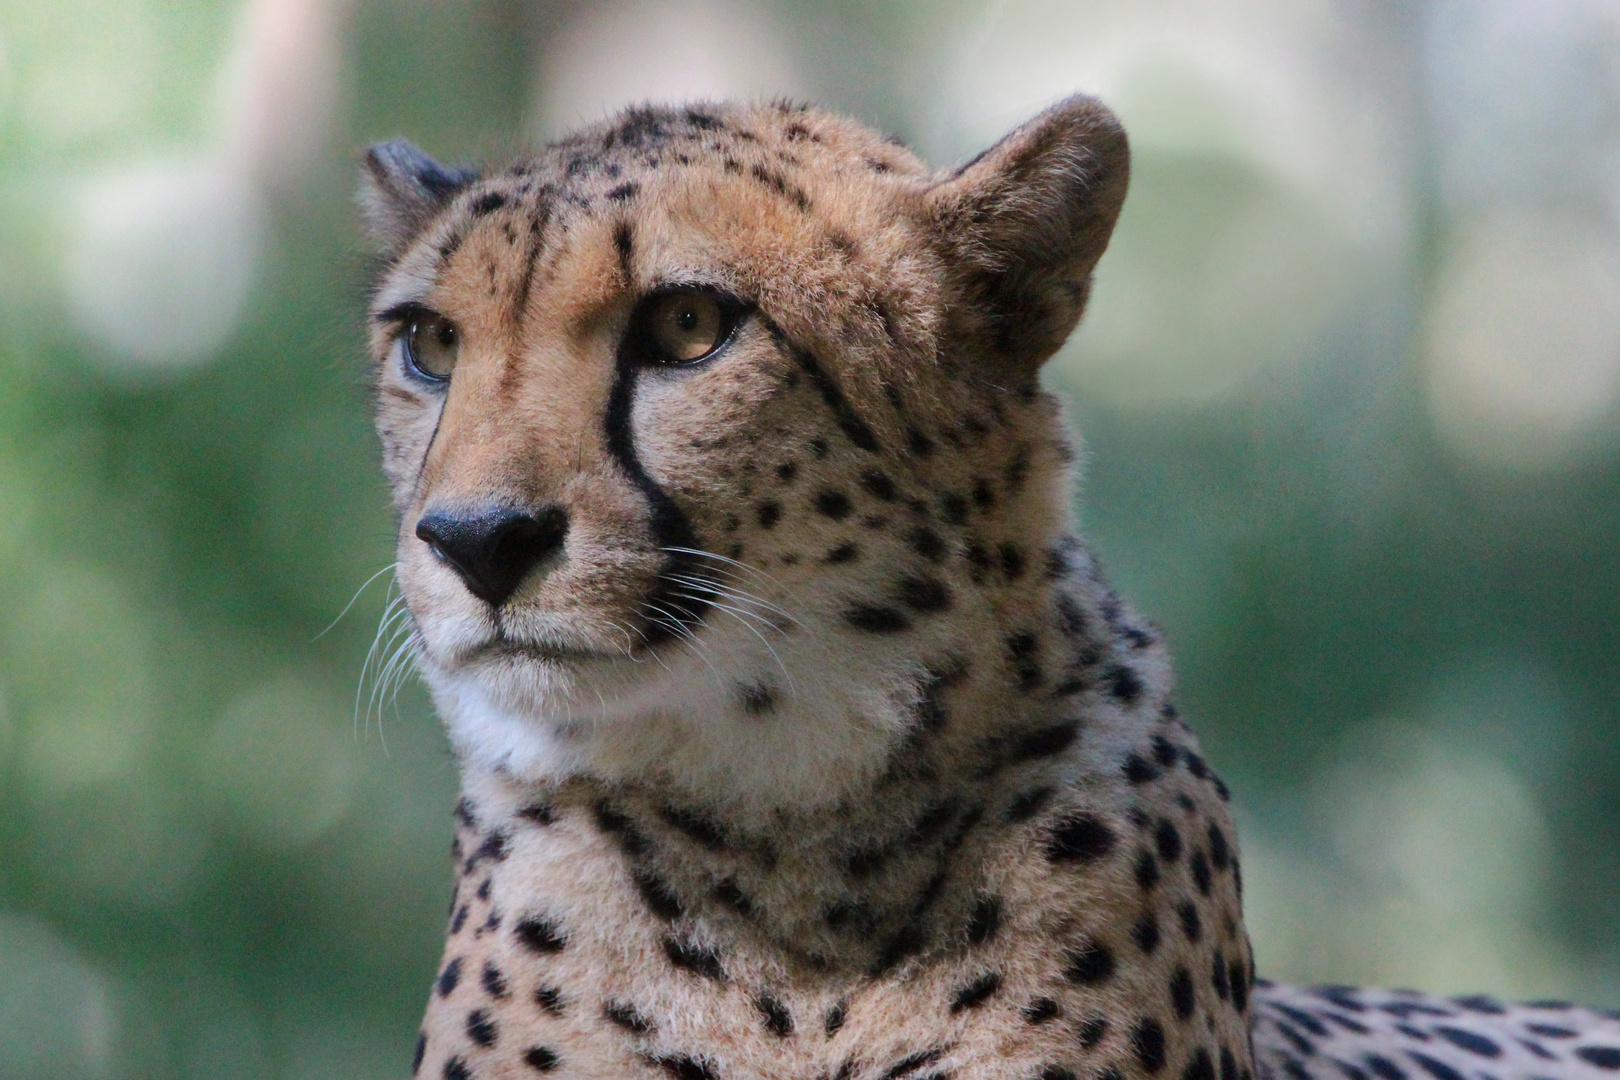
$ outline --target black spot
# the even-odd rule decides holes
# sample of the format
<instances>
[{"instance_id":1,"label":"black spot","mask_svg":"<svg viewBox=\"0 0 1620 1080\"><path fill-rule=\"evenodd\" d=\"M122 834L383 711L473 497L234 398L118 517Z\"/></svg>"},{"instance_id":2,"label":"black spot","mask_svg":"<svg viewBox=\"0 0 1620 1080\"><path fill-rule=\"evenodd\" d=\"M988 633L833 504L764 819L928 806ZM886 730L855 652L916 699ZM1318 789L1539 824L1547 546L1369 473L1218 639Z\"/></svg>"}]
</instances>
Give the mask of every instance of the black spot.
<instances>
[{"instance_id":1,"label":"black spot","mask_svg":"<svg viewBox=\"0 0 1620 1080\"><path fill-rule=\"evenodd\" d=\"M863 487L872 495L883 501L893 501L897 498L898 492L894 483L888 475L878 470L867 470L861 474L860 481Z\"/></svg>"},{"instance_id":2,"label":"black spot","mask_svg":"<svg viewBox=\"0 0 1620 1080\"><path fill-rule=\"evenodd\" d=\"M555 819L553 809L548 803L537 801L528 804L519 811L517 816L538 825L549 825L554 823Z\"/></svg>"},{"instance_id":3,"label":"black spot","mask_svg":"<svg viewBox=\"0 0 1620 1080\"><path fill-rule=\"evenodd\" d=\"M660 815L667 823L690 839L711 850L722 850L726 845L726 838L719 825L696 811L671 804L664 804L660 809ZM768 710L774 702L774 696L767 688L755 687L741 690L746 711L752 712ZM767 695L762 709L748 708L750 693Z\"/></svg>"},{"instance_id":4,"label":"black spot","mask_svg":"<svg viewBox=\"0 0 1620 1080\"><path fill-rule=\"evenodd\" d=\"M1002 976L994 971L983 975L966 985L958 989L951 999L950 1011L954 1013L981 1005L999 990L1002 980Z\"/></svg>"},{"instance_id":5,"label":"black spot","mask_svg":"<svg viewBox=\"0 0 1620 1080\"><path fill-rule=\"evenodd\" d=\"M1194 851L1189 863L1195 883L1200 893L1206 896L1210 895L1212 884L1212 875L1208 859L1202 851Z\"/></svg>"},{"instance_id":6,"label":"black spot","mask_svg":"<svg viewBox=\"0 0 1620 1080\"><path fill-rule=\"evenodd\" d=\"M1213 820L1208 826L1208 836L1211 860L1216 869L1224 871L1231 863L1231 849L1225 834Z\"/></svg>"},{"instance_id":7,"label":"black spot","mask_svg":"<svg viewBox=\"0 0 1620 1080\"><path fill-rule=\"evenodd\" d=\"M1161 938L1159 924L1155 914L1149 911L1142 914L1132 928L1132 938L1144 954L1151 955L1157 948Z\"/></svg>"},{"instance_id":8,"label":"black spot","mask_svg":"<svg viewBox=\"0 0 1620 1080\"><path fill-rule=\"evenodd\" d=\"M846 494L828 488L817 493L811 501L818 512L834 520L842 520L852 512L853 504Z\"/></svg>"},{"instance_id":9,"label":"black spot","mask_svg":"<svg viewBox=\"0 0 1620 1080\"><path fill-rule=\"evenodd\" d=\"M1151 741L1153 756L1160 765L1167 768L1174 765L1178 756L1178 749L1166 737L1161 734L1154 735Z\"/></svg>"},{"instance_id":10,"label":"black spot","mask_svg":"<svg viewBox=\"0 0 1620 1080\"><path fill-rule=\"evenodd\" d=\"M1407 1074L1401 1068L1388 1058L1375 1054L1368 1054L1363 1059L1370 1070L1382 1080L1408 1080Z\"/></svg>"},{"instance_id":11,"label":"black spot","mask_svg":"<svg viewBox=\"0 0 1620 1080\"><path fill-rule=\"evenodd\" d=\"M1185 937L1192 942L1198 941L1201 935L1201 921L1197 907L1191 900L1185 900L1177 908L1177 914Z\"/></svg>"},{"instance_id":12,"label":"black spot","mask_svg":"<svg viewBox=\"0 0 1620 1080\"><path fill-rule=\"evenodd\" d=\"M718 955L714 950L688 942L679 941L673 938L666 938L663 943L665 952L672 964L706 978L719 982L723 982L727 979Z\"/></svg>"},{"instance_id":13,"label":"black spot","mask_svg":"<svg viewBox=\"0 0 1620 1080\"><path fill-rule=\"evenodd\" d=\"M1207 764L1201 756L1190 751L1183 751L1184 759L1189 773L1200 779L1206 778L1210 774Z\"/></svg>"},{"instance_id":14,"label":"black spot","mask_svg":"<svg viewBox=\"0 0 1620 1080\"><path fill-rule=\"evenodd\" d=\"M1408 1019L1414 1015L1449 1017L1457 1015L1453 1011L1440 1007L1421 1002L1413 1002L1393 1001L1380 1005L1380 1010L1403 1019Z\"/></svg>"},{"instance_id":15,"label":"black spot","mask_svg":"<svg viewBox=\"0 0 1620 1080\"><path fill-rule=\"evenodd\" d=\"M507 200L505 194L498 192L488 192L478 197L469 204L469 212L474 217L480 217L485 216L504 206Z\"/></svg>"},{"instance_id":16,"label":"black spot","mask_svg":"<svg viewBox=\"0 0 1620 1080\"><path fill-rule=\"evenodd\" d=\"M464 926L469 913L469 906L465 904L461 904L456 910L450 925L450 933L453 935L459 933Z\"/></svg>"},{"instance_id":17,"label":"black spot","mask_svg":"<svg viewBox=\"0 0 1620 1080\"><path fill-rule=\"evenodd\" d=\"M1436 1080L1466 1080L1464 1074L1445 1063L1429 1056L1415 1051L1408 1051L1408 1056Z\"/></svg>"},{"instance_id":18,"label":"black spot","mask_svg":"<svg viewBox=\"0 0 1620 1080\"><path fill-rule=\"evenodd\" d=\"M920 527L911 531L908 536L908 542L913 550L927 560L937 563L944 557L946 550L944 542L935 532L925 527Z\"/></svg>"},{"instance_id":19,"label":"black spot","mask_svg":"<svg viewBox=\"0 0 1620 1080\"><path fill-rule=\"evenodd\" d=\"M784 1038L793 1034L794 1026L789 1010L779 1000L767 995L761 995L754 1000L755 1007L760 1012L765 1028L774 1035Z\"/></svg>"},{"instance_id":20,"label":"black spot","mask_svg":"<svg viewBox=\"0 0 1620 1080\"><path fill-rule=\"evenodd\" d=\"M560 989L556 987L540 986L535 993L535 1003L544 1011L559 1016L563 1014L565 1006L562 998Z\"/></svg>"},{"instance_id":21,"label":"black spot","mask_svg":"<svg viewBox=\"0 0 1620 1080\"><path fill-rule=\"evenodd\" d=\"M1149 762L1136 753L1131 753L1126 758L1122 767L1123 774L1131 784L1142 784L1158 779L1161 774L1159 770Z\"/></svg>"},{"instance_id":22,"label":"black spot","mask_svg":"<svg viewBox=\"0 0 1620 1080\"><path fill-rule=\"evenodd\" d=\"M925 434L914 427L907 429L907 446L911 453L918 457L926 457L933 453L934 447L933 441Z\"/></svg>"},{"instance_id":23,"label":"black spot","mask_svg":"<svg viewBox=\"0 0 1620 1080\"><path fill-rule=\"evenodd\" d=\"M1184 1020L1190 1018L1196 1008L1196 999L1193 982L1190 974L1185 967L1178 967L1173 974L1169 986L1172 1006L1179 1017Z\"/></svg>"},{"instance_id":24,"label":"black spot","mask_svg":"<svg viewBox=\"0 0 1620 1080\"><path fill-rule=\"evenodd\" d=\"M624 202L634 198L639 193L640 185L632 181L628 181L609 190L605 195L608 200L614 202Z\"/></svg>"},{"instance_id":25,"label":"black spot","mask_svg":"<svg viewBox=\"0 0 1620 1080\"><path fill-rule=\"evenodd\" d=\"M1055 862L1079 861L1090 863L1103 858L1113 850L1116 840L1113 830L1099 818L1089 814L1080 814L1061 821L1054 826L1047 847L1048 858Z\"/></svg>"},{"instance_id":26,"label":"black spot","mask_svg":"<svg viewBox=\"0 0 1620 1080\"><path fill-rule=\"evenodd\" d=\"M1211 975L1211 986L1220 1000L1224 1001L1229 998L1231 990L1225 958L1218 950L1213 957Z\"/></svg>"},{"instance_id":27,"label":"black spot","mask_svg":"<svg viewBox=\"0 0 1620 1080\"><path fill-rule=\"evenodd\" d=\"M893 608L862 604L854 606L845 613L845 620L853 628L871 633L885 634L901 632L910 629L912 623L905 615Z\"/></svg>"},{"instance_id":28,"label":"black spot","mask_svg":"<svg viewBox=\"0 0 1620 1080\"><path fill-rule=\"evenodd\" d=\"M458 1058L452 1057L445 1062L442 1071L443 1080L471 1080L471 1074L464 1062Z\"/></svg>"},{"instance_id":29,"label":"black spot","mask_svg":"<svg viewBox=\"0 0 1620 1080\"><path fill-rule=\"evenodd\" d=\"M1464 1050L1483 1057L1494 1058L1501 1056L1502 1050L1495 1042L1484 1036L1464 1029L1445 1025L1437 1025L1433 1030L1444 1039Z\"/></svg>"},{"instance_id":30,"label":"black spot","mask_svg":"<svg viewBox=\"0 0 1620 1080\"><path fill-rule=\"evenodd\" d=\"M1151 1018L1145 1018L1136 1025L1131 1035L1131 1042L1137 1058L1144 1071L1150 1074L1156 1074L1164 1068L1166 1057L1165 1034L1160 1022Z\"/></svg>"},{"instance_id":31,"label":"black spot","mask_svg":"<svg viewBox=\"0 0 1620 1080\"><path fill-rule=\"evenodd\" d=\"M951 602L951 596L945 585L937 579L926 576L908 576L901 579L898 584L898 595L905 606L920 613L935 613L948 610Z\"/></svg>"},{"instance_id":32,"label":"black spot","mask_svg":"<svg viewBox=\"0 0 1620 1080\"><path fill-rule=\"evenodd\" d=\"M541 917L531 916L520 920L514 928L514 935L520 943L533 952L545 954L560 952L566 945L567 940L554 923Z\"/></svg>"},{"instance_id":33,"label":"black spot","mask_svg":"<svg viewBox=\"0 0 1620 1080\"><path fill-rule=\"evenodd\" d=\"M1229 1048L1222 1046L1220 1053L1220 1080L1238 1080L1238 1068L1235 1056ZM1367 1080L1364 1074L1358 1069L1355 1074L1350 1076L1348 1080ZM1344 1067L1345 1063L1340 1062L1341 1067Z\"/></svg>"},{"instance_id":34,"label":"black spot","mask_svg":"<svg viewBox=\"0 0 1620 1080\"><path fill-rule=\"evenodd\" d=\"M550 1071L556 1067L559 1062L559 1057L554 1051L545 1047L534 1047L525 1050L522 1056L524 1063L537 1071L544 1072Z\"/></svg>"},{"instance_id":35,"label":"black spot","mask_svg":"<svg viewBox=\"0 0 1620 1080\"><path fill-rule=\"evenodd\" d=\"M1054 999L1047 997L1041 997L1032 1000L1029 1004L1020 1010L1022 1015L1029 1023L1038 1025L1046 1022L1058 1016L1060 1012L1060 1007Z\"/></svg>"},{"instance_id":36,"label":"black spot","mask_svg":"<svg viewBox=\"0 0 1620 1080\"><path fill-rule=\"evenodd\" d=\"M417 1074L419 1070L424 1057L427 1045L427 1038L425 1033L419 1032L413 1055L411 1072L413 1076Z\"/></svg>"},{"instance_id":37,"label":"black spot","mask_svg":"<svg viewBox=\"0 0 1620 1080\"><path fill-rule=\"evenodd\" d=\"M1054 1063L1046 1066L1040 1074L1039 1080L1077 1080L1076 1075L1070 1070L1060 1065Z\"/></svg>"},{"instance_id":38,"label":"black spot","mask_svg":"<svg viewBox=\"0 0 1620 1080\"><path fill-rule=\"evenodd\" d=\"M868 973L874 977L882 975L904 959L918 952L924 946L924 936L921 928L914 925L905 925L890 936L869 968Z\"/></svg>"},{"instance_id":39,"label":"black spot","mask_svg":"<svg viewBox=\"0 0 1620 1080\"><path fill-rule=\"evenodd\" d=\"M1576 1037L1578 1032L1572 1029L1551 1025L1535 1023L1526 1024L1527 1030L1539 1036L1562 1039Z\"/></svg>"},{"instance_id":40,"label":"black spot","mask_svg":"<svg viewBox=\"0 0 1620 1080\"><path fill-rule=\"evenodd\" d=\"M1108 1022L1106 1018L1100 1015L1094 1015L1087 1018L1081 1025L1078 1031L1078 1038L1082 1047L1089 1049L1095 1047L1106 1035L1108 1028Z\"/></svg>"},{"instance_id":41,"label":"black spot","mask_svg":"<svg viewBox=\"0 0 1620 1080\"><path fill-rule=\"evenodd\" d=\"M1039 788L1020 793L1011 800L1005 813L1008 822L1017 823L1025 821L1037 814L1050 798L1053 792L1051 788Z\"/></svg>"},{"instance_id":42,"label":"black spot","mask_svg":"<svg viewBox=\"0 0 1620 1080\"><path fill-rule=\"evenodd\" d=\"M839 1001L829 1009L824 1019L824 1030L827 1037L831 1038L841 1029L845 1021L847 1012L847 1003Z\"/></svg>"},{"instance_id":43,"label":"black spot","mask_svg":"<svg viewBox=\"0 0 1620 1080\"><path fill-rule=\"evenodd\" d=\"M797 467L795 463L791 462L784 462L777 466L775 472L779 480L785 483L790 483L795 477L797 473Z\"/></svg>"},{"instance_id":44,"label":"black spot","mask_svg":"<svg viewBox=\"0 0 1620 1080\"><path fill-rule=\"evenodd\" d=\"M766 715L774 711L777 699L775 691L771 687L763 685L753 685L740 688L739 694L744 712L754 716Z\"/></svg>"},{"instance_id":45,"label":"black spot","mask_svg":"<svg viewBox=\"0 0 1620 1080\"><path fill-rule=\"evenodd\" d=\"M715 887L714 894L719 901L735 912L742 915L750 915L753 911L753 905L751 900L734 881L728 879L722 881Z\"/></svg>"},{"instance_id":46,"label":"black spot","mask_svg":"<svg viewBox=\"0 0 1620 1080\"><path fill-rule=\"evenodd\" d=\"M1575 1049L1573 1054L1590 1064L1603 1069L1613 1071L1620 1070L1620 1047L1604 1046L1583 1046Z\"/></svg>"},{"instance_id":47,"label":"black spot","mask_svg":"<svg viewBox=\"0 0 1620 1080\"><path fill-rule=\"evenodd\" d=\"M1044 679L1039 660L1039 641L1037 635L1027 631L1010 635L1006 641L1006 647L1015 676L1015 683L1018 690L1026 693L1038 687Z\"/></svg>"},{"instance_id":48,"label":"black spot","mask_svg":"<svg viewBox=\"0 0 1620 1080\"><path fill-rule=\"evenodd\" d=\"M1151 852L1144 850L1139 854L1135 867L1135 876L1140 889L1147 890L1153 888L1160 879L1160 869L1157 861Z\"/></svg>"},{"instance_id":49,"label":"black spot","mask_svg":"<svg viewBox=\"0 0 1620 1080\"><path fill-rule=\"evenodd\" d=\"M1069 964L1064 974L1069 981L1081 986L1095 986L1107 981L1114 975L1117 965L1112 951L1100 943L1091 941L1069 957Z\"/></svg>"},{"instance_id":50,"label":"black spot","mask_svg":"<svg viewBox=\"0 0 1620 1080\"><path fill-rule=\"evenodd\" d=\"M474 1010L467 1017L465 1026L468 1036L475 1044L485 1047L493 1046L498 1038L498 1027L484 1010Z\"/></svg>"},{"instance_id":51,"label":"black spot","mask_svg":"<svg viewBox=\"0 0 1620 1080\"><path fill-rule=\"evenodd\" d=\"M442 997L448 997L456 988L460 979L463 961L459 956L450 960L442 970L437 979L435 984L438 994Z\"/></svg>"},{"instance_id":52,"label":"black spot","mask_svg":"<svg viewBox=\"0 0 1620 1080\"><path fill-rule=\"evenodd\" d=\"M662 1069L677 1080L714 1080L714 1073L708 1064L701 1059L683 1055L652 1058L652 1063Z\"/></svg>"},{"instance_id":53,"label":"black spot","mask_svg":"<svg viewBox=\"0 0 1620 1080\"><path fill-rule=\"evenodd\" d=\"M972 569L970 573L971 579L976 583L982 582L986 573L994 567L994 560L988 548L977 542L966 544L963 554Z\"/></svg>"},{"instance_id":54,"label":"black spot","mask_svg":"<svg viewBox=\"0 0 1620 1080\"><path fill-rule=\"evenodd\" d=\"M497 999L507 998L509 991L501 971L491 963L486 961L483 967L481 975L481 985L488 994Z\"/></svg>"},{"instance_id":55,"label":"black spot","mask_svg":"<svg viewBox=\"0 0 1620 1080\"><path fill-rule=\"evenodd\" d=\"M1002 570L1008 580L1017 580L1023 573L1026 566L1025 558L1021 550L1015 544L1003 544L1000 550Z\"/></svg>"},{"instance_id":56,"label":"black spot","mask_svg":"<svg viewBox=\"0 0 1620 1080\"><path fill-rule=\"evenodd\" d=\"M1001 913L1001 899L996 896L987 896L977 901L970 915L966 931L969 942L975 945L981 945L992 936L1000 925Z\"/></svg>"},{"instance_id":57,"label":"black spot","mask_svg":"<svg viewBox=\"0 0 1620 1080\"><path fill-rule=\"evenodd\" d=\"M605 1018L616 1025L638 1035L646 1034L651 1029L651 1025L633 1006L610 1000L604 1002L603 1011Z\"/></svg>"},{"instance_id":58,"label":"black spot","mask_svg":"<svg viewBox=\"0 0 1620 1080\"><path fill-rule=\"evenodd\" d=\"M834 565L852 562L857 558L859 553L858 548L854 543L846 542L828 551L824 558L825 564Z\"/></svg>"},{"instance_id":59,"label":"black spot","mask_svg":"<svg viewBox=\"0 0 1620 1080\"><path fill-rule=\"evenodd\" d=\"M1484 995L1473 995L1451 998L1454 1003L1469 1011L1490 1015L1506 1015L1506 1009L1494 999ZM1433 1015L1450 1015L1438 1011Z\"/></svg>"},{"instance_id":60,"label":"black spot","mask_svg":"<svg viewBox=\"0 0 1620 1080\"><path fill-rule=\"evenodd\" d=\"M1145 689L1141 679L1133 669L1124 665L1113 665L1104 675L1104 679L1112 696L1128 705L1134 703Z\"/></svg>"},{"instance_id":61,"label":"black spot","mask_svg":"<svg viewBox=\"0 0 1620 1080\"><path fill-rule=\"evenodd\" d=\"M481 900L489 901L492 884L492 878L486 878L479 886L475 895Z\"/></svg>"},{"instance_id":62,"label":"black spot","mask_svg":"<svg viewBox=\"0 0 1620 1080\"><path fill-rule=\"evenodd\" d=\"M1316 1049L1313 1043L1288 1023L1279 1020L1274 1022L1277 1030L1301 1055L1310 1056L1315 1055Z\"/></svg>"},{"instance_id":63,"label":"black spot","mask_svg":"<svg viewBox=\"0 0 1620 1080\"><path fill-rule=\"evenodd\" d=\"M1160 819L1155 832L1155 842L1160 858L1165 862L1173 862L1178 859L1182 851L1182 841L1179 833L1168 819Z\"/></svg>"},{"instance_id":64,"label":"black spot","mask_svg":"<svg viewBox=\"0 0 1620 1080\"><path fill-rule=\"evenodd\" d=\"M1207 1049L1200 1047L1194 1053L1192 1058L1183 1071L1181 1080L1216 1080L1216 1075L1213 1060Z\"/></svg>"},{"instance_id":65,"label":"black spot","mask_svg":"<svg viewBox=\"0 0 1620 1080\"><path fill-rule=\"evenodd\" d=\"M622 850L628 855L633 857L643 854L646 849L646 842L626 816L603 800L598 800L592 804L593 815L599 828L617 840Z\"/></svg>"},{"instance_id":66,"label":"black spot","mask_svg":"<svg viewBox=\"0 0 1620 1080\"><path fill-rule=\"evenodd\" d=\"M1318 1037L1329 1037L1330 1033L1326 1026L1314 1016L1305 1011L1276 1001L1270 1005L1276 1011L1286 1016L1307 1031Z\"/></svg>"},{"instance_id":67,"label":"black spot","mask_svg":"<svg viewBox=\"0 0 1620 1080\"><path fill-rule=\"evenodd\" d=\"M781 517L781 509L780 504L773 500L766 500L756 505L756 516L760 529L770 530L777 524Z\"/></svg>"},{"instance_id":68,"label":"black spot","mask_svg":"<svg viewBox=\"0 0 1620 1080\"><path fill-rule=\"evenodd\" d=\"M667 920L678 918L683 913L683 907L679 898L667 882L649 871L638 868L633 873L633 879L644 901L652 912L660 918Z\"/></svg>"},{"instance_id":69,"label":"black spot","mask_svg":"<svg viewBox=\"0 0 1620 1080\"><path fill-rule=\"evenodd\" d=\"M1249 985L1243 965L1237 960L1232 960L1228 966L1228 971L1233 1003L1240 1013L1247 1010Z\"/></svg>"},{"instance_id":70,"label":"black spot","mask_svg":"<svg viewBox=\"0 0 1620 1080\"><path fill-rule=\"evenodd\" d=\"M896 1080L938 1060L944 1053L943 1048L935 1048L914 1053L902 1059L881 1075L881 1080Z\"/></svg>"}]
</instances>

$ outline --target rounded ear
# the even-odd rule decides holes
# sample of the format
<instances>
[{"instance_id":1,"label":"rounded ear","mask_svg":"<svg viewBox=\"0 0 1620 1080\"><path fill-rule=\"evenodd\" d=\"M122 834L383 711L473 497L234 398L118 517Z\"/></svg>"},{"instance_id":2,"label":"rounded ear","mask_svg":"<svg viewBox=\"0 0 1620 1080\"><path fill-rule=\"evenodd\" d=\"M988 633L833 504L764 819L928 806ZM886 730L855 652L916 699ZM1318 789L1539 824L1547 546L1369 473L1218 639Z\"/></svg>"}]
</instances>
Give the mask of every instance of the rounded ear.
<instances>
[{"instance_id":1,"label":"rounded ear","mask_svg":"<svg viewBox=\"0 0 1620 1080\"><path fill-rule=\"evenodd\" d=\"M396 256L456 194L478 178L476 171L442 166L406 140L394 140L372 146L365 155L359 196L368 230L375 244L388 256Z\"/></svg>"},{"instance_id":2,"label":"rounded ear","mask_svg":"<svg viewBox=\"0 0 1620 1080\"><path fill-rule=\"evenodd\" d=\"M1125 197L1129 174L1129 151L1125 132L1112 112L1094 98L1076 95L1046 110L933 186L926 195L931 222L956 273L967 309L965 323L1009 372L1032 380L1041 364L1060 347L1080 319L1088 296L1093 269L1106 247Z\"/></svg>"}]
</instances>

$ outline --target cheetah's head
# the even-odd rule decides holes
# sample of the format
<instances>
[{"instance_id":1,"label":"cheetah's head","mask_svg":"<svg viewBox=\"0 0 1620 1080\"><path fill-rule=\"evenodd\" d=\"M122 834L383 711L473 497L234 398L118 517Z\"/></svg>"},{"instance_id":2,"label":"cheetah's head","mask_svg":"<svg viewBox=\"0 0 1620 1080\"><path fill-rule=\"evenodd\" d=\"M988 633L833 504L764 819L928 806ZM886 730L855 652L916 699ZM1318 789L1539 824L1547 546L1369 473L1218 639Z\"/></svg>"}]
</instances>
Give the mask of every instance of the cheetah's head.
<instances>
[{"instance_id":1,"label":"cheetah's head","mask_svg":"<svg viewBox=\"0 0 1620 1080\"><path fill-rule=\"evenodd\" d=\"M370 313L384 463L400 519L397 575L413 619L418 660L463 756L524 776L656 771L751 789L792 789L795 777L875 758L903 727L925 669L940 655L970 653L1000 611L1040 576L1011 573L1011 560L1039 562L1067 517L1066 449L1054 406L1037 389L1038 368L1074 327L1125 193L1128 150L1111 113L1081 96L1053 107L956 171L933 173L908 151L854 123L791 105L636 108L504 168L446 169L402 142L369 152L362 201L385 260Z\"/></svg>"}]
</instances>

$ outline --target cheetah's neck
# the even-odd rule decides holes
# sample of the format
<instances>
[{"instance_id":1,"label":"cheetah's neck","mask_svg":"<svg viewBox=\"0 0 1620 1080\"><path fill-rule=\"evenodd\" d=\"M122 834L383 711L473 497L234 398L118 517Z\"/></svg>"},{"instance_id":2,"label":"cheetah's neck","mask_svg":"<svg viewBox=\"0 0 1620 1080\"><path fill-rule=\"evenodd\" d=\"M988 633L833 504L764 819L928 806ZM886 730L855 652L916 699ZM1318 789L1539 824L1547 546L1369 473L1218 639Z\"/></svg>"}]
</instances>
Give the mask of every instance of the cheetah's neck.
<instances>
[{"instance_id":1,"label":"cheetah's neck","mask_svg":"<svg viewBox=\"0 0 1620 1080\"><path fill-rule=\"evenodd\" d=\"M594 776L582 771L541 783L514 780L504 769L466 770L467 822L476 815L480 837L497 837L571 812L595 823L598 845L630 860L630 879L647 903L669 915L691 914L728 939L747 939L808 970L884 970L908 955L948 947L952 935L993 916L976 908L986 894L985 877L1011 833L1044 809L1055 794L1102 814L1123 815L1131 800L1131 780L1121 766L1152 726L1167 723L1165 663L1156 639L1126 611L1078 544L1069 541L1054 557L1047 578L1019 606L1033 615L1014 632L962 642L925 663L913 693L899 695L907 722L885 740L875 765L861 779L828 778L842 796L831 805L767 805L699 787L688 777ZM461 855L461 876L482 874L495 855L507 855L504 841L483 839ZM783 712L769 719L790 735L827 719ZM496 872L523 877L530 869L514 864Z\"/></svg>"}]
</instances>

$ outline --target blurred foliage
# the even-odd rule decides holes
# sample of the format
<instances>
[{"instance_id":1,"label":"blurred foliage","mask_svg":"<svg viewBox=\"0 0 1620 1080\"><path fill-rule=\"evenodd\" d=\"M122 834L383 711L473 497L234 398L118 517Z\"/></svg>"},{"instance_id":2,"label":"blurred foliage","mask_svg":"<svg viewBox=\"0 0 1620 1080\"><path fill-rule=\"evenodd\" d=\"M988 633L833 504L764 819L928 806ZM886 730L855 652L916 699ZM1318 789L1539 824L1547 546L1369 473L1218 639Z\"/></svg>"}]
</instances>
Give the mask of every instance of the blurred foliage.
<instances>
[{"instance_id":1,"label":"blurred foliage","mask_svg":"<svg viewBox=\"0 0 1620 1080\"><path fill-rule=\"evenodd\" d=\"M545 132L547 73L565 70L549 43L607 41L650 8L489 0L383 2L55 0L0 8L0 366L0 969L0 1076L253 1077L402 1076L441 936L455 770L419 690L374 703L359 679L383 604L386 574L321 636L365 581L391 563L393 522L375 466L360 326L367 272L351 202L355 148L403 133L448 160L474 159ZM1604 367L1539 374L1504 398L1444 398L1481 346L1436 346L1428 304L1476 276L1446 277L1470 222L1519 205L1469 171L1471 70L1455 59L1497 32L1454 4L1346 3L1313 23L1285 5L1158 4L1215 45L1256 41L1326 104L1302 118L1271 113L1281 84L1220 96L1221 63L1115 69L1144 49L1125 4L1049 5L782 3L724 10L754 19L781 53L761 80L875 121L945 162L1072 86L1110 90L1139 144L1134 195L1099 280L1093 323L1050 369L1089 446L1081 518L1119 586L1170 633L1187 711L1239 794L1261 968L1287 978L1378 979L1620 1003L1620 715L1620 469ZM1590 166L1563 200L1612 233L1614 103L1577 76L1547 106L1574 119L1504 153L1505 168L1555 151ZM1534 89L1571 49L1613 49L1573 1L1558 32L1532 26L1544 68L1503 76ZM1296 130L1367 133L1295 166L1265 139ZM140 253L169 242L214 267L195 281L150 270ZM157 226L139 224L140 199L92 214L108 192L169 200ZM1008 104L971 88L1014 84L1039 68L1053 81ZM1501 409L1542 401L1535 425ZM1562 377L1577 388L1564 398L1535 395Z\"/></svg>"}]
</instances>

